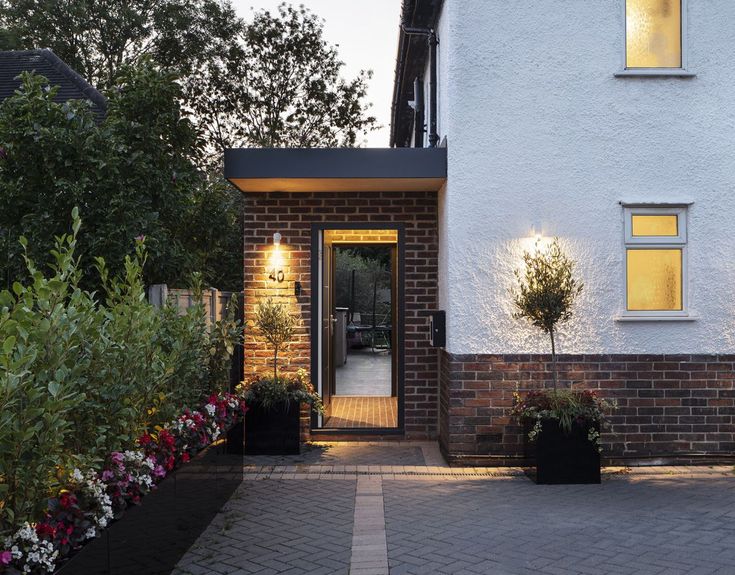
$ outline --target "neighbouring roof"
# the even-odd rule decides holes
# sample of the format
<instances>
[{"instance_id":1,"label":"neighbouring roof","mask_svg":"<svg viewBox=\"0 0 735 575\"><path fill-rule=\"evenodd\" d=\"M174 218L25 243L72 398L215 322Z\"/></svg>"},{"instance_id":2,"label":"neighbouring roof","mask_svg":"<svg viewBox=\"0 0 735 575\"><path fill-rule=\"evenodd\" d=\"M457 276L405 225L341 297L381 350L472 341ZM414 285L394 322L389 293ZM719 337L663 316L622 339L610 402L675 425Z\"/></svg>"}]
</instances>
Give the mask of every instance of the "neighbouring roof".
<instances>
[{"instance_id":1,"label":"neighbouring roof","mask_svg":"<svg viewBox=\"0 0 735 575\"><path fill-rule=\"evenodd\" d=\"M103 116L107 108L107 101L103 95L49 49L37 49L20 51L0 51L0 102L13 95L20 86L20 81L16 78L21 72L32 71L47 78L52 86L60 86L54 100L58 102L65 102L69 100L91 100L94 112L98 116Z\"/></svg>"},{"instance_id":2,"label":"neighbouring roof","mask_svg":"<svg viewBox=\"0 0 735 575\"><path fill-rule=\"evenodd\" d=\"M405 147L410 145L413 116L413 110L409 107L408 102L413 99L413 83L415 78L422 77L428 61L429 53L427 37L423 36L406 34L401 27L399 36L397 62L395 73L391 120L391 127L390 146ZM435 28L443 5L443 0L403 0L401 22L403 26L414 28Z\"/></svg>"},{"instance_id":3,"label":"neighbouring roof","mask_svg":"<svg viewBox=\"0 0 735 575\"><path fill-rule=\"evenodd\" d=\"M241 148L226 150L224 158L225 177L243 192L348 192L371 191L435 191L440 189L447 177L447 161L446 148L351 148L273 149Z\"/></svg>"}]
</instances>

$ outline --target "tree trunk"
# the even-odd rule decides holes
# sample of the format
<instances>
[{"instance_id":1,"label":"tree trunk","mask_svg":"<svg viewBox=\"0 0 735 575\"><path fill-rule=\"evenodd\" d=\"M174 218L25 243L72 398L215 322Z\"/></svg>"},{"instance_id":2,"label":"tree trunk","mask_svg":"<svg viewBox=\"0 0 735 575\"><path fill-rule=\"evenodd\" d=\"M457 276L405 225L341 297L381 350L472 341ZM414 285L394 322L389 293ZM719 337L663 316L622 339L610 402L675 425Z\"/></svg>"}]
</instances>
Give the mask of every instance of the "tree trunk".
<instances>
[{"instance_id":1,"label":"tree trunk","mask_svg":"<svg viewBox=\"0 0 735 575\"><path fill-rule=\"evenodd\" d=\"M274 359L273 363L274 375L274 382L278 381L277 380L277 364L278 350L278 346L274 346Z\"/></svg>"},{"instance_id":2,"label":"tree trunk","mask_svg":"<svg viewBox=\"0 0 735 575\"><path fill-rule=\"evenodd\" d=\"M549 331L550 335L552 352L552 366L553 384L553 388L556 392L558 383L557 362L555 347L554 331L553 329Z\"/></svg>"}]
</instances>

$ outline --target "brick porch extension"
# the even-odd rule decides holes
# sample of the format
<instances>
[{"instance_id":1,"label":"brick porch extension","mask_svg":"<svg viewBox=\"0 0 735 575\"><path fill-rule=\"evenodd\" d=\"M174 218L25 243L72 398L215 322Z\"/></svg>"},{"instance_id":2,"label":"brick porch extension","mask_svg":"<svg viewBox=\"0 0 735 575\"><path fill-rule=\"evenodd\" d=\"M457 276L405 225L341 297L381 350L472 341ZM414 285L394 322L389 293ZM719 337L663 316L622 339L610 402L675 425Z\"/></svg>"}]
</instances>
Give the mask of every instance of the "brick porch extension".
<instances>
[{"instance_id":1,"label":"brick porch extension","mask_svg":"<svg viewBox=\"0 0 735 575\"><path fill-rule=\"evenodd\" d=\"M286 305L300 320L295 341L279 354L283 373L292 373L301 368L310 370L310 330L312 287L311 278L311 235L313 223L354 223L356 228L362 223L401 224L405 226L405 431L407 438L435 438L437 433L438 402L437 352L428 345L428 312L437 306L438 243L437 230L437 192L354 192L346 193L318 192L278 193L252 193L244 195L244 309L246 324L245 353L245 376L269 372L272 353L252 327L252 319L258 300L269 296ZM267 278L274 232L281 233L285 277L283 282L275 283ZM298 298L294 294L294 281L301 281L302 291Z\"/></svg>"},{"instance_id":2,"label":"brick porch extension","mask_svg":"<svg viewBox=\"0 0 735 575\"><path fill-rule=\"evenodd\" d=\"M611 428L602 432L605 461L614 463L631 459L686 462L701 462L732 457L735 450L735 355L563 355L559 357L560 382L575 382L575 387L597 390L601 397L617 400L618 408L610 415ZM513 464L522 454L522 430L508 415L516 388L522 391L550 386L550 355L453 355L443 351L441 363L441 404L440 441L443 452L454 462Z\"/></svg>"}]
</instances>

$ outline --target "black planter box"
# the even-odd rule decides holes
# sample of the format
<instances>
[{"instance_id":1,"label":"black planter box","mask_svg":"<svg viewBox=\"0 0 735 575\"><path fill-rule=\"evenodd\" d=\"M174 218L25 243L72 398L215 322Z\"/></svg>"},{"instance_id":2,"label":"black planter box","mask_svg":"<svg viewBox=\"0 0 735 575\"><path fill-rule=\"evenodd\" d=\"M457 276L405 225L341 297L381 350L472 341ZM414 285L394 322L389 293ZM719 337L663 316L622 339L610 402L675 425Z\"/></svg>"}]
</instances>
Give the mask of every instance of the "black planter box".
<instances>
[{"instance_id":1,"label":"black planter box","mask_svg":"<svg viewBox=\"0 0 735 575\"><path fill-rule=\"evenodd\" d=\"M258 404L250 405L245 417L245 445L244 452L248 455L284 455L300 453L300 402L290 401L275 405L267 409Z\"/></svg>"},{"instance_id":2,"label":"black planter box","mask_svg":"<svg viewBox=\"0 0 735 575\"><path fill-rule=\"evenodd\" d=\"M529 442L527 433L531 427L530 423L526 425L526 441L530 443L530 452L535 454L536 470L535 480L537 484L597 484L601 483L600 472L600 455L596 445L588 439L588 432L592 427L599 432L599 425L573 423L570 433L566 434L556 419L542 420L542 430L533 443Z\"/></svg>"},{"instance_id":3,"label":"black planter box","mask_svg":"<svg viewBox=\"0 0 735 575\"><path fill-rule=\"evenodd\" d=\"M169 575L181 558L197 539L242 482L242 455L229 455L225 444L208 447L161 482L154 491L143 497L141 505L128 508L119 520L107 527L99 538L85 545L56 571L57 575Z\"/></svg>"}]
</instances>

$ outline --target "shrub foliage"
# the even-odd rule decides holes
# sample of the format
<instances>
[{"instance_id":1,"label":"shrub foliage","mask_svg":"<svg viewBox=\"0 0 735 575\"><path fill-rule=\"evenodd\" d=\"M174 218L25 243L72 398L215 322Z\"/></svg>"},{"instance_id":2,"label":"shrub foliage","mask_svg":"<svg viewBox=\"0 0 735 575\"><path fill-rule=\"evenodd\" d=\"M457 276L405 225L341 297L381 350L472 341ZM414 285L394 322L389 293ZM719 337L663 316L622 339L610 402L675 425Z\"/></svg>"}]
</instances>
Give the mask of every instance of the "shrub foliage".
<instances>
[{"instance_id":1,"label":"shrub foliage","mask_svg":"<svg viewBox=\"0 0 735 575\"><path fill-rule=\"evenodd\" d=\"M76 243L81 223L75 208L71 234L56 238L50 272L43 273L29 256L24 256L30 281L0 292L0 501L0 535L42 516L50 494L59 488L59 482L72 468L99 468L107 454L133 448L136 438L147 430L174 419L185 406L196 407L206 395L220 391L227 383L224 367L240 334L233 315L208 329L202 305L195 305L183 315L168 307L156 308L146 302L142 271L146 256L144 241L137 240L135 254L125 256L122 275L111 277L102 258L96 261L104 293L87 292L79 286L81 275ZM21 245L26 249L28 242L21 238Z\"/></svg>"}]
</instances>

